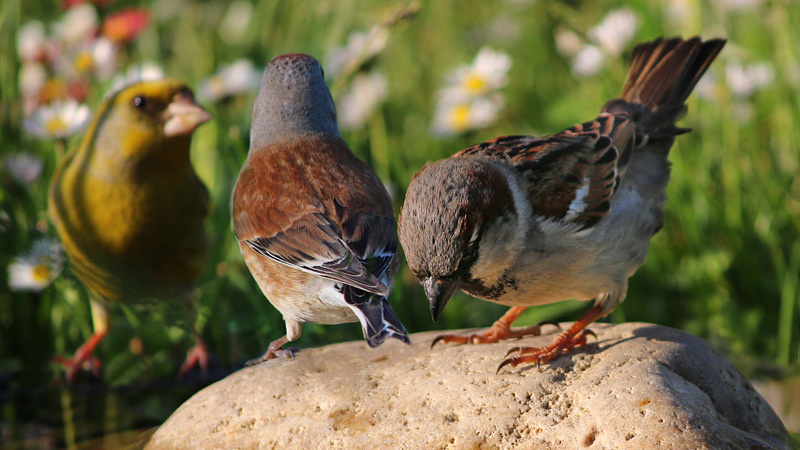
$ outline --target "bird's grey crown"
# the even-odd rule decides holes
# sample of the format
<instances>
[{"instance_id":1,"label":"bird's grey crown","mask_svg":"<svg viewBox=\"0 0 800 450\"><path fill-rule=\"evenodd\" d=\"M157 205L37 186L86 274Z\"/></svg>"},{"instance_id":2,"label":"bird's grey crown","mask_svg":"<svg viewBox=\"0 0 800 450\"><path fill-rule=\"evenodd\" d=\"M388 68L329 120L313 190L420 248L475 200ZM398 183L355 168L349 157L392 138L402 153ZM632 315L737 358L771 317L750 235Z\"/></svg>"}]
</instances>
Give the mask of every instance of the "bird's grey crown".
<instances>
[{"instance_id":1,"label":"bird's grey crown","mask_svg":"<svg viewBox=\"0 0 800 450\"><path fill-rule=\"evenodd\" d=\"M401 216L399 235L410 268L418 275L448 276L458 269L466 244L479 224L475 212L467 206L473 203L478 193L472 176L477 162L471 158L450 158L430 164L417 174L410 184Z\"/></svg>"},{"instance_id":2,"label":"bird's grey crown","mask_svg":"<svg viewBox=\"0 0 800 450\"><path fill-rule=\"evenodd\" d=\"M286 54L274 58L266 67L258 96L253 107L250 144L252 148L262 148L288 136L309 133L327 133L340 136L333 99L325 82L322 68L318 61L309 55L301 54Z\"/></svg>"}]
</instances>

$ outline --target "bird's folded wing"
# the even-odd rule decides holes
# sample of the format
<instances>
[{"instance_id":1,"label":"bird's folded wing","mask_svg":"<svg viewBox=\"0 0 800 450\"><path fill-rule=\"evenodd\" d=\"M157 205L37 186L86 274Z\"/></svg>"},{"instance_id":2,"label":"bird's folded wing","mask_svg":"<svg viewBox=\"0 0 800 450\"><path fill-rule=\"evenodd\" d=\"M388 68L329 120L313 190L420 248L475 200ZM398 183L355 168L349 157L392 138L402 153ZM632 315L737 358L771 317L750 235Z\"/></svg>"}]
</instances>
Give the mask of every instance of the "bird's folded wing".
<instances>
[{"instance_id":1,"label":"bird's folded wing","mask_svg":"<svg viewBox=\"0 0 800 450\"><path fill-rule=\"evenodd\" d=\"M364 211L354 211L346 209L339 201L335 201L337 216L341 218L342 237L347 244L356 254L361 261L367 268L368 272L380 278L388 271L395 257L397 246L397 238L393 218L377 215Z\"/></svg>"},{"instance_id":2,"label":"bird's folded wing","mask_svg":"<svg viewBox=\"0 0 800 450\"><path fill-rule=\"evenodd\" d=\"M615 115L602 113L595 120L574 126L557 134L541 138L529 136L505 136L462 150L457 156L482 156L500 160L512 165L528 183L528 193L534 212L541 216L580 224L582 229L590 228L610 213L610 201L629 161L634 144L633 140L634 124L627 115Z\"/></svg>"},{"instance_id":3,"label":"bird's folded wing","mask_svg":"<svg viewBox=\"0 0 800 450\"><path fill-rule=\"evenodd\" d=\"M234 222L234 230L239 240L245 243L256 252L275 261L297 269L352 286L379 295L388 295L389 288L367 271L358 256L340 236L336 226L323 214L314 212L295 217L288 226L281 231L270 236L258 233L258 227L250 221L247 213L239 213Z\"/></svg>"}]
</instances>

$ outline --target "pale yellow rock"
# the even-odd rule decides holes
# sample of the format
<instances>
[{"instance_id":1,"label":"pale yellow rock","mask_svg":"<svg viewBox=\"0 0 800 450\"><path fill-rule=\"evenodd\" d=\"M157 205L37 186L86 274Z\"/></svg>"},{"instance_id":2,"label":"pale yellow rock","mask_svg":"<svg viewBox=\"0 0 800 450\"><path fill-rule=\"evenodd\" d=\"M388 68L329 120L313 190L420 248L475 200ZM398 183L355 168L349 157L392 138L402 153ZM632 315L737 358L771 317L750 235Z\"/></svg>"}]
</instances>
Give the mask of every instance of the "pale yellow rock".
<instances>
[{"instance_id":1,"label":"pale yellow rock","mask_svg":"<svg viewBox=\"0 0 800 450\"><path fill-rule=\"evenodd\" d=\"M636 448L785 448L787 432L776 415L733 365L710 348L704 341L684 332L651 324L630 323L618 325L592 325L599 337L582 350L559 358L539 371L534 365L495 372L506 351L516 345L544 345L552 339L552 334L496 344L480 345L438 345L430 350L430 342L438 333L412 334L412 346L392 341L372 350L362 342L351 342L300 351L295 360L276 360L241 370L201 391L179 408L154 435L147 448L433 448Z\"/></svg>"}]
</instances>

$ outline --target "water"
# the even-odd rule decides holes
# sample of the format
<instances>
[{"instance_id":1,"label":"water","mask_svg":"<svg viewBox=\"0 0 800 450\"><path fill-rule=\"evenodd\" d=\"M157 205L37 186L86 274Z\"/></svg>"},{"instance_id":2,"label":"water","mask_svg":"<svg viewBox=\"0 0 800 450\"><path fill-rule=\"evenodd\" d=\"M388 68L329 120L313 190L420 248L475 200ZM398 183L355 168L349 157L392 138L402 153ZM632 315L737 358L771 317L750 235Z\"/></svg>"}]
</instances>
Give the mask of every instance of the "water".
<instances>
[{"instance_id":1,"label":"water","mask_svg":"<svg viewBox=\"0 0 800 450\"><path fill-rule=\"evenodd\" d=\"M46 449L57 448L80 449L110 448L117 449L135 449L143 447L156 428L179 406L196 392L209 384L222 378L229 373L211 373L204 379L197 374L189 374L183 379L166 379L143 382L122 386L108 387L97 381L81 379L71 389L60 382L54 382L40 387L24 388L12 388L12 376L0 373L0 447L12 449Z\"/></svg>"}]
</instances>

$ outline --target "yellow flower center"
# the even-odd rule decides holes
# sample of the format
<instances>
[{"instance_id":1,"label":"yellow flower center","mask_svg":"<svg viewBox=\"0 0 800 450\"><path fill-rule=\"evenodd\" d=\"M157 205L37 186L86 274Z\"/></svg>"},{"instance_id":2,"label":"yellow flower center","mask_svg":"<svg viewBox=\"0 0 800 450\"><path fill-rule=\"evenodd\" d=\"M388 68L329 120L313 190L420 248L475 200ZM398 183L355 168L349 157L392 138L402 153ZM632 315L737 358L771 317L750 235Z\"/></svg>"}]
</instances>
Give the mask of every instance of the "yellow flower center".
<instances>
[{"instance_id":1,"label":"yellow flower center","mask_svg":"<svg viewBox=\"0 0 800 450\"><path fill-rule=\"evenodd\" d=\"M93 65L93 59L91 55L88 51L81 51L76 57L74 62L76 69L80 72L85 73L90 71Z\"/></svg>"},{"instance_id":2,"label":"yellow flower center","mask_svg":"<svg viewBox=\"0 0 800 450\"><path fill-rule=\"evenodd\" d=\"M468 104L460 104L453 108L450 114L450 122L454 130L458 131L462 131L467 129L469 125L470 108Z\"/></svg>"},{"instance_id":3,"label":"yellow flower center","mask_svg":"<svg viewBox=\"0 0 800 450\"><path fill-rule=\"evenodd\" d=\"M49 265L41 263L34 266L32 272L32 277L34 281L38 284L46 284L50 281L51 273L51 269Z\"/></svg>"},{"instance_id":4,"label":"yellow flower center","mask_svg":"<svg viewBox=\"0 0 800 450\"><path fill-rule=\"evenodd\" d=\"M463 87L469 92L473 94L480 94L485 92L488 86L487 80L478 75L473 73L474 74L468 74L463 81Z\"/></svg>"},{"instance_id":5,"label":"yellow flower center","mask_svg":"<svg viewBox=\"0 0 800 450\"><path fill-rule=\"evenodd\" d=\"M64 133L68 131L68 124L60 117L56 116L46 121L45 125L45 129L48 134L52 136L56 136Z\"/></svg>"}]
</instances>

